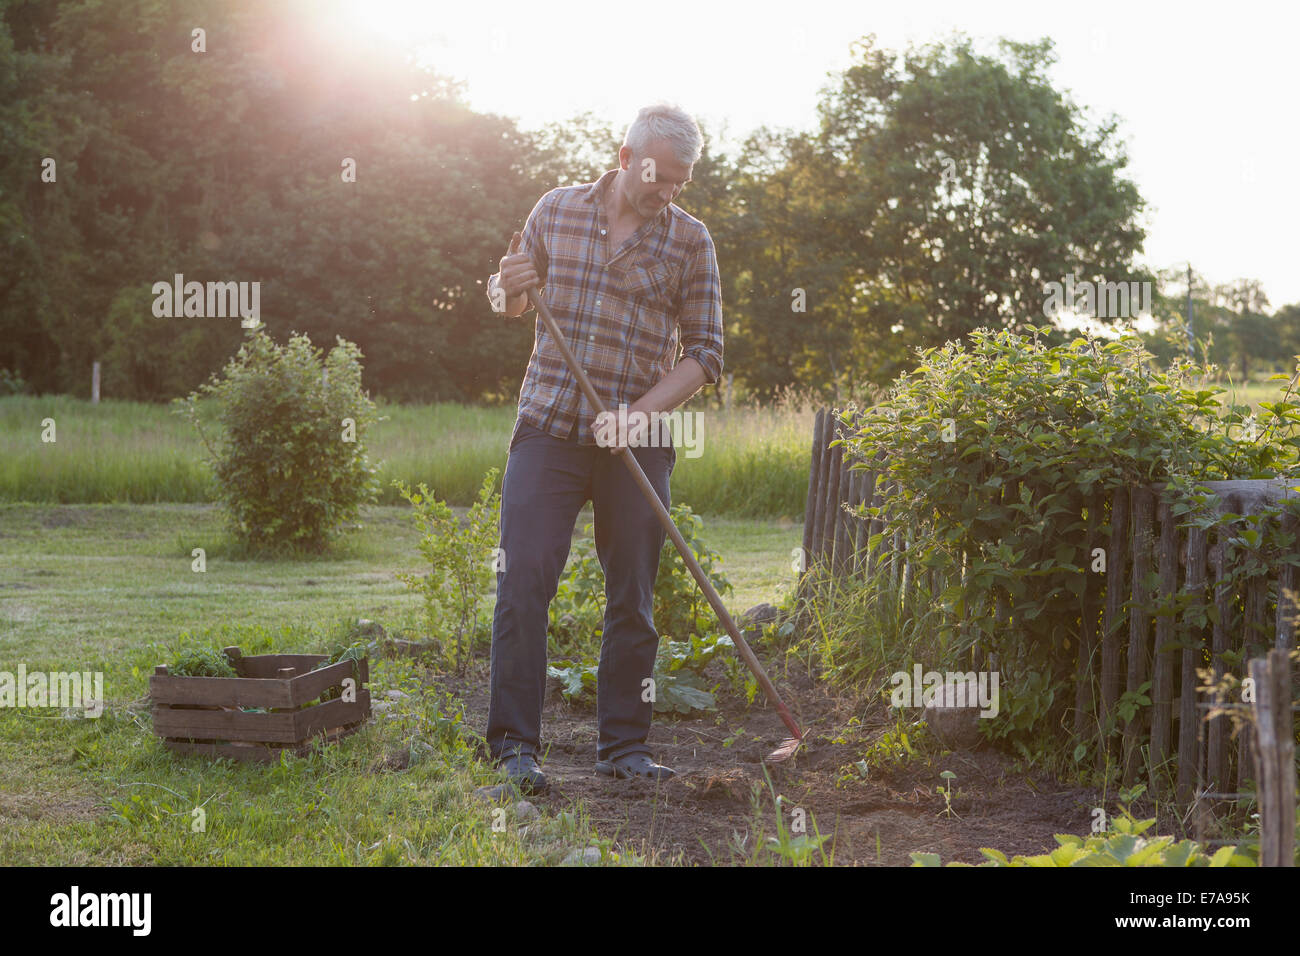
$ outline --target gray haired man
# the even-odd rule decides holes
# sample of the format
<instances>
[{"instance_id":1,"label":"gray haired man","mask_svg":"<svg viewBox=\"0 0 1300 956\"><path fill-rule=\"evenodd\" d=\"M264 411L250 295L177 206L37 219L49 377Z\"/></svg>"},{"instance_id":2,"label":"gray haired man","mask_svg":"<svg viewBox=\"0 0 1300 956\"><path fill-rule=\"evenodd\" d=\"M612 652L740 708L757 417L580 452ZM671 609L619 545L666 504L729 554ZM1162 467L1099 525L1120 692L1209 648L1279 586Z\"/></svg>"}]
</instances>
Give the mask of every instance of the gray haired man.
<instances>
[{"instance_id":1,"label":"gray haired man","mask_svg":"<svg viewBox=\"0 0 1300 956\"><path fill-rule=\"evenodd\" d=\"M491 698L486 737L493 756L522 790L544 790L548 783L537 762L545 682L548 609L567 559L576 516L588 499L594 506L596 548L605 576L606 607L597 683L598 732L596 772L612 777L666 780L674 771L655 762L646 743L654 706L645 691L659 643L652 616L653 588L665 533L617 454L634 454L665 507L670 507L669 479L677 458L674 447L619 438L606 448L610 431L589 404L539 319L532 355L522 384L502 492L500 538L505 567L498 574L491 652ZM539 200L487 285L495 308L513 318L531 309L525 290L537 289L607 408L646 414L669 412L721 375L723 360L721 285L713 242L704 224L672 203L689 180L703 145L696 121L676 107L660 104L642 109L628 130L615 168L593 183L553 189Z\"/></svg>"}]
</instances>

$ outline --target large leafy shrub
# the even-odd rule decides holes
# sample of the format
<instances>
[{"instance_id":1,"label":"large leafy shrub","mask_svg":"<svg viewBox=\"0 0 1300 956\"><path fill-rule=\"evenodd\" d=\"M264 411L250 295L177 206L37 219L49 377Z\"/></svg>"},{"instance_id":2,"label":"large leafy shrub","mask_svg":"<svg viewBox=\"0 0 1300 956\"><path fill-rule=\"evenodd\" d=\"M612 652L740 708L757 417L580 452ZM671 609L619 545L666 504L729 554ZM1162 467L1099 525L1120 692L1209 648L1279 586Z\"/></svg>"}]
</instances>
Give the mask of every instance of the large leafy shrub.
<instances>
[{"instance_id":1,"label":"large leafy shrub","mask_svg":"<svg viewBox=\"0 0 1300 956\"><path fill-rule=\"evenodd\" d=\"M1050 734L1070 704L1084 610L1081 600L1096 548L1107 544L1108 503L1115 489L1166 481L1188 497L1180 507L1191 508L1190 490L1196 481L1289 476L1295 472L1299 405L1289 399L1263 405L1263 420L1252 421L1249 406L1222 407L1215 397L1220 390L1198 387L1193 367L1178 364L1166 372L1153 367L1149 355L1133 337L1101 344L1085 338L1050 348L1037 337L981 330L962 341L920 352L920 366L897 381L881 404L864 410L850 408L841 415L853 432L845 442L856 456L876 460L887 499L879 512L885 534L901 534L928 593L919 613L938 613L951 659L932 664L957 664L972 645L994 655L1002 675L1002 715L981 725L989 735L1023 739Z\"/></svg>"},{"instance_id":2,"label":"large leafy shrub","mask_svg":"<svg viewBox=\"0 0 1300 956\"><path fill-rule=\"evenodd\" d=\"M364 445L369 426L380 420L368 395L361 389L361 354L357 346L341 338L325 359L305 335L294 335L283 348L262 331L250 333L237 354L218 375L177 403L193 422L207 448L233 532L246 547L256 552L320 551L355 519L362 504L375 500L378 484ZM199 397L214 398L220 434L211 442L202 426Z\"/></svg>"}]
</instances>

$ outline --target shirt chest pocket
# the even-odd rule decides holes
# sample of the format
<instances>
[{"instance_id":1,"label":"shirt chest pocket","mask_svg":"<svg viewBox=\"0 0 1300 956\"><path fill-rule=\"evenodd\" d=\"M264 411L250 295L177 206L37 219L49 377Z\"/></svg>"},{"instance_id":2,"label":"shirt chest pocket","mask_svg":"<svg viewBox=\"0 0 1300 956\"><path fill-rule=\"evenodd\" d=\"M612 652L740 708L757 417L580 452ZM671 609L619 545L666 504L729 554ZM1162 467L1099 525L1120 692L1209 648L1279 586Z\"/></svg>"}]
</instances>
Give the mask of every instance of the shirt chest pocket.
<instances>
[{"instance_id":1,"label":"shirt chest pocket","mask_svg":"<svg viewBox=\"0 0 1300 956\"><path fill-rule=\"evenodd\" d=\"M677 311L678 277L670 262L662 261L647 261L630 265L625 272L625 287L628 294L650 311L671 315Z\"/></svg>"}]
</instances>

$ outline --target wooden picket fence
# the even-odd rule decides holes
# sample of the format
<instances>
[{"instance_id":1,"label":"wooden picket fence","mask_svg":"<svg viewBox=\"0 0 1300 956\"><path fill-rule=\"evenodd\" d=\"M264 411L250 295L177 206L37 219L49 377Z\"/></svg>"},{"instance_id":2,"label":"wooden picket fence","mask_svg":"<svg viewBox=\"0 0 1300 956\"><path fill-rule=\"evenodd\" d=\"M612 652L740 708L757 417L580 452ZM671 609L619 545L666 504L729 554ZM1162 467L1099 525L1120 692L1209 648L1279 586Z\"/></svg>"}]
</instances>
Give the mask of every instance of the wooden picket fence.
<instances>
[{"instance_id":1,"label":"wooden picket fence","mask_svg":"<svg viewBox=\"0 0 1300 956\"><path fill-rule=\"evenodd\" d=\"M1295 645L1297 573L1284 562L1234 588L1226 580L1225 541L1240 529L1235 525L1212 532L1182 528L1159 487L1136 487L1116 492L1106 508L1088 516L1088 540L1105 549L1105 574L1090 574L1081 609L1085 632L1079 644L1072 729L1080 740L1092 740L1125 691L1135 694L1148 680L1150 704L1124 725L1118 753L1126 785L1149 779L1152 791L1164 793L1163 781L1174 775L1178 804L1250 796L1244 782L1255 779L1255 732L1248 728L1234 741L1229 719L1222 715L1206 720L1203 715L1232 701L1198 699L1198 667L1212 666L1216 677L1223 675L1229 657L1243 662L1230 670L1242 676L1248 660L1261 656L1269 647L1290 651ZM838 579L863 577L885 571L906 615L915 600L918 570L908 560L907 533L882 536L874 549L867 544L884 530L881 518L856 518L847 508L882 507L890 489L878 480L881 469L845 455L843 427L833 409L822 409L815 415L802 549L804 572L820 569ZM1206 482L1220 513L1254 515L1265 504L1296 496L1283 481ZM1218 619L1208 628L1197 627L1174 613L1158 613L1179 595L1214 602ZM1297 523L1288 515L1283 526L1294 541ZM1007 621L1006 601L999 599L995 617ZM930 594L937 594L947 582L928 580ZM811 577L806 572L800 580L800 594Z\"/></svg>"}]
</instances>

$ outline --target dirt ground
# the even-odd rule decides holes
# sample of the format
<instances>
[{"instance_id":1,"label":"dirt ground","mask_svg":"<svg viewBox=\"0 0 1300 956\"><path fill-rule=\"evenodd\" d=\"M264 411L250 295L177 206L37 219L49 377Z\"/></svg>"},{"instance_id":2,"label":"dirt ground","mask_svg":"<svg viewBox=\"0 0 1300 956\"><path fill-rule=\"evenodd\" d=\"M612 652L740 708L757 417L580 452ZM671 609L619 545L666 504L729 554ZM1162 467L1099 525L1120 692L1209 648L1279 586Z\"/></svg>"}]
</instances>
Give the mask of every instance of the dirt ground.
<instances>
[{"instance_id":1,"label":"dirt ground","mask_svg":"<svg viewBox=\"0 0 1300 956\"><path fill-rule=\"evenodd\" d=\"M790 762L767 767L775 792L783 797L787 829L802 808L808 831L831 835L824 848L836 864L911 866L911 851L939 853L943 861L984 862L980 847L995 847L1008 855L1034 854L1055 848L1054 833L1087 834L1100 794L1039 776L1013 772L1014 758L984 746L972 751L947 752L933 739L913 759L871 766L865 779L855 767L875 740L897 723L884 701L862 704L836 699L808 678L793 674L775 683L812 742ZM749 707L724 685L718 692L719 713L688 719L656 714L648 740L658 761L675 769L678 777L660 784L639 780L615 781L595 774L596 715L594 705L566 704L553 680L549 682L542 727L543 766L551 785L548 793L528 799L557 814L582 802L599 836L648 859L702 864L739 862L752 858L755 845L776 834L776 814L761 760L788 735L779 717L760 697ZM464 701L469 724L482 733L488 709L487 673L483 672L459 681L438 680ZM945 814L945 797L937 792L943 770L953 771L951 815Z\"/></svg>"}]
</instances>

